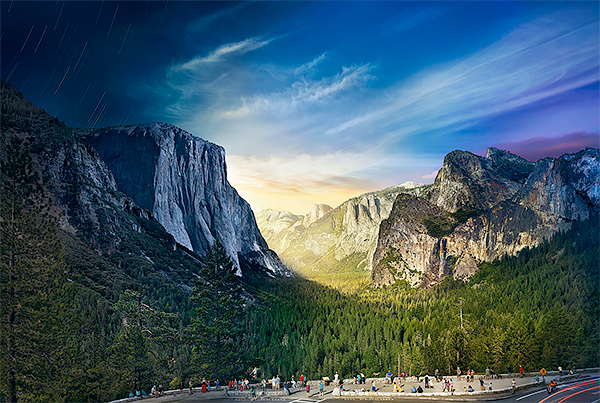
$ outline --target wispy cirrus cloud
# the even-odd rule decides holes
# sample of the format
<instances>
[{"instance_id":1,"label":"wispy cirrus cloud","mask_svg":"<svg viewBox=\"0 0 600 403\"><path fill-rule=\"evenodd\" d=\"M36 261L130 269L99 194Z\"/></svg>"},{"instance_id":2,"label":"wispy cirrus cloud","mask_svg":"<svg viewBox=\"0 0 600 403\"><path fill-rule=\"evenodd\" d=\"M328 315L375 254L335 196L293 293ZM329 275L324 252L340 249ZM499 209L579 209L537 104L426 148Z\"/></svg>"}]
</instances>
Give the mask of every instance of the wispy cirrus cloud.
<instances>
[{"instance_id":1,"label":"wispy cirrus cloud","mask_svg":"<svg viewBox=\"0 0 600 403\"><path fill-rule=\"evenodd\" d=\"M328 134L346 133L367 128L371 132L387 133L386 138L391 141L395 139L427 132L455 130L472 125L479 120L513 110L596 82L600 79L597 34L599 27L598 21L590 17L574 16L565 11L541 18L519 27L499 41L476 53L454 62L428 69L403 81L388 91L385 102L367 113L352 117L327 130Z\"/></svg>"},{"instance_id":2,"label":"wispy cirrus cloud","mask_svg":"<svg viewBox=\"0 0 600 403\"><path fill-rule=\"evenodd\" d=\"M242 41L232 43L228 43L220 46L208 54L203 56L196 57L186 62L174 65L170 67L169 72L180 72L191 71L206 63L214 63L219 61L230 54L243 54L260 48L267 45L277 38L274 38L263 40L259 38L249 38Z\"/></svg>"},{"instance_id":3,"label":"wispy cirrus cloud","mask_svg":"<svg viewBox=\"0 0 600 403\"><path fill-rule=\"evenodd\" d=\"M304 64L298 67L294 68L294 71L293 69L295 75L305 75L308 73L312 72L315 68L315 67L321 63L325 60L327 56L327 52L325 52L317 57L311 61Z\"/></svg>"},{"instance_id":4,"label":"wispy cirrus cloud","mask_svg":"<svg viewBox=\"0 0 600 403\"><path fill-rule=\"evenodd\" d=\"M358 66L342 67L341 71L333 76L323 78L319 80L311 80L305 77L292 83L284 90L254 96L249 99L241 98L242 106L231 110L216 110L214 116L218 118L239 118L246 115L267 113L278 114L288 114L296 111L300 108L316 104L322 104L346 91L353 89L361 88L374 77L370 72L374 67L369 64Z\"/></svg>"}]
</instances>

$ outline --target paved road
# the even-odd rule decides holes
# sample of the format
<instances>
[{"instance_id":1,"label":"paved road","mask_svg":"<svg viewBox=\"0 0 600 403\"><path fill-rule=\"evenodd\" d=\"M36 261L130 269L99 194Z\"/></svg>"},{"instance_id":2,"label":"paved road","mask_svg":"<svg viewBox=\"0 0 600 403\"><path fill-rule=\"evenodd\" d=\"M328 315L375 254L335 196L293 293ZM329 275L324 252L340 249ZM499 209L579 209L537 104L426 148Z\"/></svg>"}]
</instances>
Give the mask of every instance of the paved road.
<instances>
[{"instance_id":1,"label":"paved road","mask_svg":"<svg viewBox=\"0 0 600 403\"><path fill-rule=\"evenodd\" d=\"M505 400L506 402L525 403L573 403L594 402L600 400L600 378L597 377L586 380L563 385L559 385L557 391L549 395L546 390L536 390L523 393L520 396Z\"/></svg>"}]
</instances>

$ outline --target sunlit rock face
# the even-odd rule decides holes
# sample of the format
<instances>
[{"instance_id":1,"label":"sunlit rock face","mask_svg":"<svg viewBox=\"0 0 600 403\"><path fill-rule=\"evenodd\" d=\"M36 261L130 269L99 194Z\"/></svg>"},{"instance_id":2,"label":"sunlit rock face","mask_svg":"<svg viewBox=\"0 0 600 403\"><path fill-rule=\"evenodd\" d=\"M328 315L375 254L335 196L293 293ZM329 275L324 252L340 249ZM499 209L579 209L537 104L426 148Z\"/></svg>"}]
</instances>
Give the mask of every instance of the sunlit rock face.
<instances>
[{"instance_id":1,"label":"sunlit rock face","mask_svg":"<svg viewBox=\"0 0 600 403\"><path fill-rule=\"evenodd\" d=\"M269 249L257 227L254 215L249 205L228 182L225 158L225 151L222 147L199 138L172 125L153 123L139 126L118 127L85 132L83 139L94 147L112 172L119 190L129 196L140 206L149 210L159 223L181 244L201 255L205 255L217 239L221 242L241 275L243 270L260 268L275 276L287 276L291 274L274 252Z\"/></svg>"},{"instance_id":2,"label":"sunlit rock face","mask_svg":"<svg viewBox=\"0 0 600 403\"><path fill-rule=\"evenodd\" d=\"M423 187L415 182L408 182L400 185L361 195L346 201L336 208L321 204L314 205L310 213L303 215L295 215L289 212L279 212L271 210L263 210L257 214L258 225L268 243L290 267L301 272L314 271L334 271L338 273L360 270L370 270L379 232L379 226L382 220L388 217L396 196L401 193L419 194L423 193Z\"/></svg>"},{"instance_id":3,"label":"sunlit rock face","mask_svg":"<svg viewBox=\"0 0 600 403\"><path fill-rule=\"evenodd\" d=\"M572 220L584 220L596 215L600 209L600 153L598 149L588 148L576 154L565 155L557 159L548 158L532 163L504 151L490 148L486 159L464 151L454 151L447 156L430 192L422 197L398 195L388 218L381 223L377 247L373 259L372 281L379 286L405 280L412 286L430 287L445 276L452 275L456 279L467 279L477 271L477 262L490 261L505 255L514 255L524 248L535 246L558 231L570 229Z\"/></svg>"},{"instance_id":4,"label":"sunlit rock face","mask_svg":"<svg viewBox=\"0 0 600 403\"><path fill-rule=\"evenodd\" d=\"M320 219L333 209L332 207L326 204L314 204L310 212L304 216L302 221L302 225L307 228L313 223Z\"/></svg>"},{"instance_id":5,"label":"sunlit rock face","mask_svg":"<svg viewBox=\"0 0 600 403\"><path fill-rule=\"evenodd\" d=\"M452 214L461 208L481 210L490 208L502 201L511 198L523 185L534 168L534 164L508 152L490 147L486 158L465 151L453 151L446 156L442 167L438 173L429 199L433 203Z\"/></svg>"}]
</instances>

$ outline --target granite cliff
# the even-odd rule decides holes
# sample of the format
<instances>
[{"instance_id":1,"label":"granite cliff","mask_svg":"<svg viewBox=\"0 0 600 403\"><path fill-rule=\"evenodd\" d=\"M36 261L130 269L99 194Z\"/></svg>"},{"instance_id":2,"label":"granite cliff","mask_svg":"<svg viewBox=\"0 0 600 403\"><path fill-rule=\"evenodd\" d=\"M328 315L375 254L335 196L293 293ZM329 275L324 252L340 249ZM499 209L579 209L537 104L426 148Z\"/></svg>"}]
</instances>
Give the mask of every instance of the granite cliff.
<instances>
[{"instance_id":1,"label":"granite cliff","mask_svg":"<svg viewBox=\"0 0 600 403\"><path fill-rule=\"evenodd\" d=\"M575 154L563 156L557 159L548 158L532 163L507 152L490 148L486 158L462 151L455 151L447 155L432 187L420 196L399 195L395 201L389 217L381 223L377 247L373 257L371 277L374 283L380 286L403 280L414 286L431 286L445 276L452 275L456 279L466 279L476 272L478 262L490 261L505 255L514 255L522 249L535 246L560 230L569 230L572 220L583 220L597 216L600 209L600 150L589 148Z\"/></svg>"},{"instance_id":2,"label":"granite cliff","mask_svg":"<svg viewBox=\"0 0 600 403\"><path fill-rule=\"evenodd\" d=\"M80 135L84 141L94 147L113 175L117 188L131 198L139 206L150 211L153 217L182 245L202 256L206 254L216 240L222 244L238 270L240 276L244 270L264 270L272 276L289 276L290 272L281 262L275 252L269 249L258 228L250 206L227 181L227 172L225 160L225 151L222 147L194 136L172 125L156 123L145 125L81 131Z\"/></svg>"}]
</instances>

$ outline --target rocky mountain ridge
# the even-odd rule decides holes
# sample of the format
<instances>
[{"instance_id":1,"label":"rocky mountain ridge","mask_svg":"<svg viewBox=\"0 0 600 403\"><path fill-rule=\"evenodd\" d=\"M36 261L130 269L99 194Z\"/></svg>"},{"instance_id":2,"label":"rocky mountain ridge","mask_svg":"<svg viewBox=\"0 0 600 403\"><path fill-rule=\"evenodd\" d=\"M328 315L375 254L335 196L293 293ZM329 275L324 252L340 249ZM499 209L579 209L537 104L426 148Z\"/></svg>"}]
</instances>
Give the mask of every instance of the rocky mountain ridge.
<instances>
[{"instance_id":1,"label":"rocky mountain ridge","mask_svg":"<svg viewBox=\"0 0 600 403\"><path fill-rule=\"evenodd\" d=\"M258 229L250 206L227 181L227 172L225 160L225 150L220 146L206 141L172 125L155 123L136 126L116 127L105 129L80 131L80 135L85 142L93 146L114 176L118 189L130 197L140 206L150 211L153 217L181 244L203 257L217 240L223 245L238 271L238 275L242 275L242 268L263 268L273 276L287 276L291 274L273 251L269 249Z\"/></svg>"},{"instance_id":2,"label":"rocky mountain ridge","mask_svg":"<svg viewBox=\"0 0 600 403\"><path fill-rule=\"evenodd\" d=\"M382 222L377 247L373 257L372 281L378 286L391 284L399 280L407 281L411 286L431 286L445 276L452 275L456 279L466 279L476 272L478 262L490 261L505 255L514 255L524 248L535 246L560 230L569 230L572 220L584 220L597 215L599 210L600 174L600 149L587 148L576 154L565 155L557 159L548 158L532 163L510 153L491 148L486 158L462 151L454 151L446 157L432 187L420 197L398 196L388 218Z\"/></svg>"},{"instance_id":3,"label":"rocky mountain ridge","mask_svg":"<svg viewBox=\"0 0 600 403\"><path fill-rule=\"evenodd\" d=\"M334 208L324 205L315 205L308 215L298 215L288 212L279 212L272 210L263 210L257 214L257 223L268 243L291 268L305 274L315 271L334 272L371 270L371 258L375 250L379 227L382 220L388 216L397 195L401 193L420 194L424 189L413 181L375 192L370 192L351 199Z\"/></svg>"}]
</instances>

